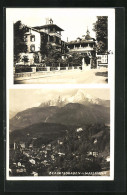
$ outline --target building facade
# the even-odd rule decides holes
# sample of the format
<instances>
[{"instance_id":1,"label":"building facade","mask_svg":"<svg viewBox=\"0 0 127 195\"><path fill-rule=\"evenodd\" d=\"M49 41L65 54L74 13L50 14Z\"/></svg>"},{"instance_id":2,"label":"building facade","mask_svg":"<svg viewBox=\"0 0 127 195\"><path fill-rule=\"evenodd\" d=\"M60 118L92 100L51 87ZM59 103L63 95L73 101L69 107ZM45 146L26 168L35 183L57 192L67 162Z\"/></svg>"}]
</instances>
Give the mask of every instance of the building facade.
<instances>
[{"instance_id":1,"label":"building facade","mask_svg":"<svg viewBox=\"0 0 127 195\"><path fill-rule=\"evenodd\" d=\"M55 24L53 24L53 20L51 19L46 19L46 25L41 26L37 26L33 27L35 29L39 31L42 35L43 37L44 33L47 35L47 42L48 42L52 45L54 49L56 49L61 52L65 52L63 50L63 46L66 46L62 44L64 44L64 41L61 40L61 32L64 31L64 30Z\"/></svg>"},{"instance_id":2,"label":"building facade","mask_svg":"<svg viewBox=\"0 0 127 195\"><path fill-rule=\"evenodd\" d=\"M62 33L63 29L57 25L53 24L53 20L48 18L46 20L46 24L41 26L28 27L27 25L26 30L26 31L24 35L24 40L27 46L27 52L25 53L21 53L21 58L19 63L19 65L22 60L25 55L28 59L28 62L23 64L25 64L32 65L37 63L41 63L46 55L46 51L45 46L49 44L53 47L52 48L60 52L60 53L64 55L67 51L70 55L73 53L83 54L84 56L82 59L82 67L87 67L85 66L91 65L91 58L95 56L96 56L96 52L95 48L96 44L96 40L90 36L90 32L87 28L86 35L81 36L83 37L82 38L78 37L76 40L68 42L61 40ZM86 57L87 55L87 59L86 61Z\"/></svg>"},{"instance_id":3,"label":"building facade","mask_svg":"<svg viewBox=\"0 0 127 195\"><path fill-rule=\"evenodd\" d=\"M92 56L96 56L96 52L95 48L96 44L96 40L90 36L90 33L88 29L87 28L86 35L83 35L81 39L79 36L76 40L68 42L67 44L67 48L68 48L70 54L73 53L84 54L84 56L87 55L88 59L87 57L87 61L86 63L84 57L82 60L82 64L83 66L90 65L91 63L91 58Z\"/></svg>"},{"instance_id":4,"label":"building facade","mask_svg":"<svg viewBox=\"0 0 127 195\"><path fill-rule=\"evenodd\" d=\"M61 32L64 30L55 24L53 24L53 20L51 19L46 19L46 24L42 26L28 27L27 25L26 30L26 32L24 36L24 40L27 46L27 52L25 53L21 53L21 62L23 57L23 56L27 56L29 60L27 64L31 65L37 62L38 63L42 61L43 59L42 55L43 53L42 51L44 50L43 45L49 44L48 43L52 45L52 48L57 50L58 51L63 54L66 52L66 44L65 42L61 40Z\"/></svg>"},{"instance_id":5,"label":"building facade","mask_svg":"<svg viewBox=\"0 0 127 195\"><path fill-rule=\"evenodd\" d=\"M82 38L78 37L77 40L71 41L67 43L67 48L68 48L70 53L85 53L89 55L93 55L95 54L95 50L94 49L96 44L95 39L90 37L90 33L89 30L87 30L86 35L87 36L83 35Z\"/></svg>"}]
</instances>

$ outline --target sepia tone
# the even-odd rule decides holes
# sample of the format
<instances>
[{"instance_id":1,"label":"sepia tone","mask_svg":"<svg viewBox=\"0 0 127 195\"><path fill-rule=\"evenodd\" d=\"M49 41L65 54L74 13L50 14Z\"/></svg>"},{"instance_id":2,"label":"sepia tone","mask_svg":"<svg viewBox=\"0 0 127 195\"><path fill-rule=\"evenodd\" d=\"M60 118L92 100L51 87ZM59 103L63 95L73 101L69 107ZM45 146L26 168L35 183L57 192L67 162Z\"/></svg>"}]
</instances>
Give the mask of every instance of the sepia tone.
<instances>
[{"instance_id":1,"label":"sepia tone","mask_svg":"<svg viewBox=\"0 0 127 195\"><path fill-rule=\"evenodd\" d=\"M105 96L103 93L104 89L64 89L60 90L56 89L18 89L20 90L10 89L10 105L9 138L9 175L12 176L110 176L110 106L109 89L105 89ZM30 100L30 102L27 108L25 107ZM18 96L23 95L18 100Z\"/></svg>"},{"instance_id":2,"label":"sepia tone","mask_svg":"<svg viewBox=\"0 0 127 195\"><path fill-rule=\"evenodd\" d=\"M21 19L15 21L13 27L14 31L14 35L13 39L14 43L14 53L13 60L14 65L13 69L14 73L14 84L78 84L108 84L108 68L109 64L108 57L112 52L108 46L108 16L93 16L95 17L88 16L84 20L84 24L81 18L82 23L82 27L84 31L82 35L79 29L79 23L77 19L74 26L73 22L73 17L69 20L65 17L63 25L67 28L67 32L62 26L62 21L58 20L55 16L51 18L49 17L43 18L44 23L37 21L37 25L34 21L33 26L27 25L32 22L26 18L26 22L27 24L23 23ZM73 31L68 30L68 26L73 27ZM56 14L61 18L62 18L57 9ZM66 41L64 36L63 38L64 30L66 33ZM60 24L59 26L54 20L55 18ZM87 24L89 20L91 23ZM69 35L72 33L72 36Z\"/></svg>"}]
</instances>

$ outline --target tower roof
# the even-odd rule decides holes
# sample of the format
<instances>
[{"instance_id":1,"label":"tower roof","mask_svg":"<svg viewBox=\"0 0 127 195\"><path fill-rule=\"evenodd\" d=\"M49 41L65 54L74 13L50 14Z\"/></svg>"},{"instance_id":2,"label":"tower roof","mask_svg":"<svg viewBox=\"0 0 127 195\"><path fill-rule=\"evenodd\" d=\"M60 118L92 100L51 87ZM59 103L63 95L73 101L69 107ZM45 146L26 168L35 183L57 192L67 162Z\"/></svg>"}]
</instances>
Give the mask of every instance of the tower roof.
<instances>
[{"instance_id":1,"label":"tower roof","mask_svg":"<svg viewBox=\"0 0 127 195\"><path fill-rule=\"evenodd\" d=\"M57 31L64 31L64 30L55 24L47 24L42 26L38 26L32 27L39 30L42 29L54 27Z\"/></svg>"},{"instance_id":2,"label":"tower roof","mask_svg":"<svg viewBox=\"0 0 127 195\"><path fill-rule=\"evenodd\" d=\"M87 29L86 34L89 35L90 33L89 29L88 31L88 26Z\"/></svg>"}]
</instances>

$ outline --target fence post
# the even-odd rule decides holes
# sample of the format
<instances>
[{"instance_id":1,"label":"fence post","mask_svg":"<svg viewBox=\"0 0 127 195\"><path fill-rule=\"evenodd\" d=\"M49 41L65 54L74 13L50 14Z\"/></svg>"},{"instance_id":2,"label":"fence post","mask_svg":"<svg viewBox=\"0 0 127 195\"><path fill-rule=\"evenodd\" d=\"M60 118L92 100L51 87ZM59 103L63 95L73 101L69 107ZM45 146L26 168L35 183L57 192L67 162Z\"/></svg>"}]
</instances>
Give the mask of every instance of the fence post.
<instances>
[{"instance_id":1,"label":"fence post","mask_svg":"<svg viewBox=\"0 0 127 195\"><path fill-rule=\"evenodd\" d=\"M50 72L50 67L46 67L48 72L49 70Z\"/></svg>"},{"instance_id":2,"label":"fence post","mask_svg":"<svg viewBox=\"0 0 127 195\"><path fill-rule=\"evenodd\" d=\"M32 71L32 72L36 72L36 67L31 67Z\"/></svg>"},{"instance_id":3,"label":"fence post","mask_svg":"<svg viewBox=\"0 0 127 195\"><path fill-rule=\"evenodd\" d=\"M90 60L90 68L91 70L92 59L91 57Z\"/></svg>"},{"instance_id":4,"label":"fence post","mask_svg":"<svg viewBox=\"0 0 127 195\"><path fill-rule=\"evenodd\" d=\"M97 69L101 68L99 66L99 60L97 60Z\"/></svg>"}]
</instances>

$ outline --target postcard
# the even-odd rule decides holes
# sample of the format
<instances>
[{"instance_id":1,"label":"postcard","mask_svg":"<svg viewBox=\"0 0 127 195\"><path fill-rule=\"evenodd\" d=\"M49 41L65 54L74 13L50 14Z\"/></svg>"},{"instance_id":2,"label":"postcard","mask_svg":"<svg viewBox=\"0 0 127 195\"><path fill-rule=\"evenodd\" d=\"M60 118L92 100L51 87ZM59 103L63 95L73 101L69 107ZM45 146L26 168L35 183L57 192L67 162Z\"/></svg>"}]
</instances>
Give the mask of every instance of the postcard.
<instances>
[{"instance_id":1,"label":"postcard","mask_svg":"<svg viewBox=\"0 0 127 195\"><path fill-rule=\"evenodd\" d=\"M6 179L9 180L105 180L114 180L114 96L115 74L115 9L111 8L37 8L6 8L6 79L7 107L6 158Z\"/></svg>"}]
</instances>

